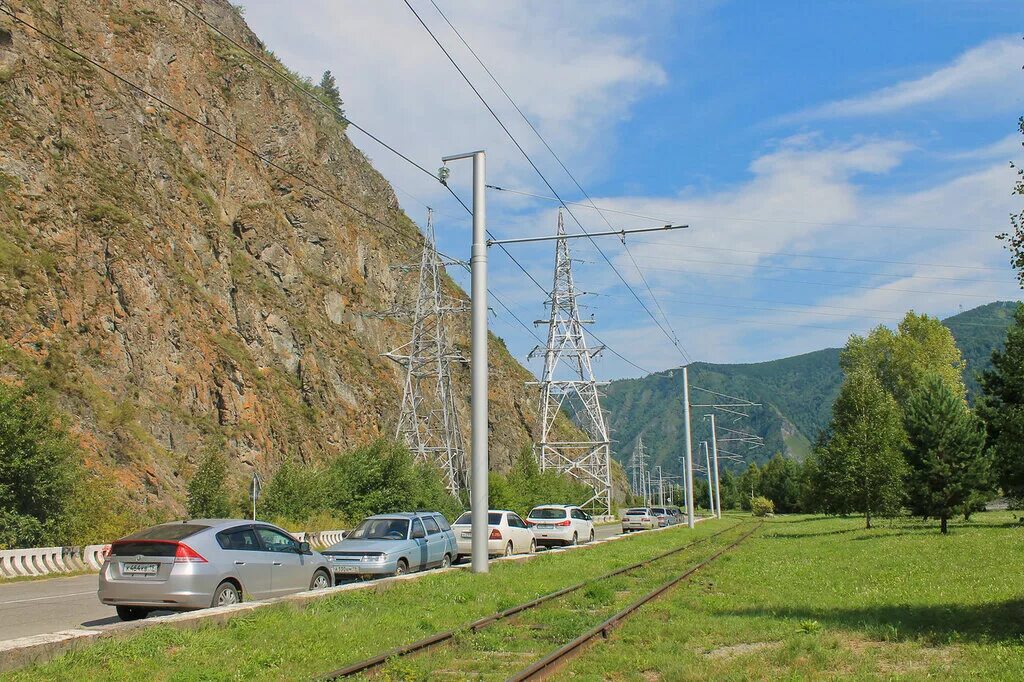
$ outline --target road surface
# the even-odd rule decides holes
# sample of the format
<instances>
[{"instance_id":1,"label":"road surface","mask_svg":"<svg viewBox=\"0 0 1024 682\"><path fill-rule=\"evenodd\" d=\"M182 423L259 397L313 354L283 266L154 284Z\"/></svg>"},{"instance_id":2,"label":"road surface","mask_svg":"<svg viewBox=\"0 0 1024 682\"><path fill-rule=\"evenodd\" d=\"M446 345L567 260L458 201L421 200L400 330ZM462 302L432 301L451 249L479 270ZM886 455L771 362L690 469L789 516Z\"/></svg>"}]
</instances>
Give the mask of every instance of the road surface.
<instances>
[{"instance_id":1,"label":"road surface","mask_svg":"<svg viewBox=\"0 0 1024 682\"><path fill-rule=\"evenodd\" d=\"M102 605L97 598L98 577L95 573L71 577L61 577L6 583L0 583L0 641L32 635L49 633L67 629L99 627L120 621L112 607ZM621 532L618 523L596 527L596 539L603 539Z\"/></svg>"}]
</instances>

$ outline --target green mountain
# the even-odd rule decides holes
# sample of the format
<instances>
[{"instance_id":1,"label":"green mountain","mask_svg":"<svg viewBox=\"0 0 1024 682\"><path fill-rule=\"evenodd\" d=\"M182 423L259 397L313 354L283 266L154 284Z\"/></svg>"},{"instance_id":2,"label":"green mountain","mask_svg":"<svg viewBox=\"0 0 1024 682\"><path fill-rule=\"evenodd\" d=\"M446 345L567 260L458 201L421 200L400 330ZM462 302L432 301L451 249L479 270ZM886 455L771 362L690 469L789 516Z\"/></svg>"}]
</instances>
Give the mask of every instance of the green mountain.
<instances>
[{"instance_id":1,"label":"green mountain","mask_svg":"<svg viewBox=\"0 0 1024 682\"><path fill-rule=\"evenodd\" d=\"M691 400L695 406L736 402L728 396L740 396L761 405L744 409L747 418L718 410L720 448L735 450L725 438L741 436L724 431L730 428L762 436L765 446L756 450L737 449L750 461L765 462L778 451L799 460L803 458L828 422L832 405L842 381L838 348L827 349L766 362L747 364L694 363L690 368ZM681 369L674 369L640 378L613 381L608 387L603 405L609 415L616 459L627 465L640 434L652 462L676 474L680 469L684 437ZM979 389L977 375L990 366L992 350L1001 347L1017 303L995 302L958 314L943 321L952 332L966 362L965 379L972 402ZM695 444L710 437L709 423L702 416L710 409L694 407L692 427ZM699 450L694 449L695 458L703 457Z\"/></svg>"}]
</instances>

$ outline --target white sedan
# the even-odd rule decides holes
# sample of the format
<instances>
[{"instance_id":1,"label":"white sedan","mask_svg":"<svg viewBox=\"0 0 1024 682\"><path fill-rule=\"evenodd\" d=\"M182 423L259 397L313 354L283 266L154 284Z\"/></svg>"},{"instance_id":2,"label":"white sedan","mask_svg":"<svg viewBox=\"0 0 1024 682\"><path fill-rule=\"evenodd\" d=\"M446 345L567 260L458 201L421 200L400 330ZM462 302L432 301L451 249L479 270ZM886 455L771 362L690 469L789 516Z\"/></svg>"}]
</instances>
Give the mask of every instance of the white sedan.
<instances>
[{"instance_id":1,"label":"white sedan","mask_svg":"<svg viewBox=\"0 0 1024 682\"><path fill-rule=\"evenodd\" d=\"M538 544L545 546L562 545L575 545L579 543L593 541L595 537L595 531L592 518L579 507L572 505L542 505L535 508L528 513L528 521L536 536Z\"/></svg>"},{"instance_id":2,"label":"white sedan","mask_svg":"<svg viewBox=\"0 0 1024 682\"><path fill-rule=\"evenodd\" d=\"M533 553L536 549L536 540L533 532L524 520L515 512L504 510L488 510L488 554L492 556L510 556L517 553ZM455 533L460 559L471 555L471 512L466 511L452 525L452 529Z\"/></svg>"}]
</instances>

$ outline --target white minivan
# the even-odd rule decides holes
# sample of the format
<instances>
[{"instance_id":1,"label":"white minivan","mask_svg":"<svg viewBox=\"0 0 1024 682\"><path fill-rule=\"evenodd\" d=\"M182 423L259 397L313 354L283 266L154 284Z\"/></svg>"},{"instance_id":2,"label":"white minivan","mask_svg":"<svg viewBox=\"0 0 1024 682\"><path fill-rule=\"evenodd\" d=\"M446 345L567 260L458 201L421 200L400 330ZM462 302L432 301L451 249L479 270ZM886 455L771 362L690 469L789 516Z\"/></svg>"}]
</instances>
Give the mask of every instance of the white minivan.
<instances>
[{"instance_id":1,"label":"white minivan","mask_svg":"<svg viewBox=\"0 0 1024 682\"><path fill-rule=\"evenodd\" d=\"M527 520L534 532L537 544L541 546L570 545L593 541L595 536L594 526L591 516L577 506L569 505L540 505L528 512Z\"/></svg>"}]
</instances>

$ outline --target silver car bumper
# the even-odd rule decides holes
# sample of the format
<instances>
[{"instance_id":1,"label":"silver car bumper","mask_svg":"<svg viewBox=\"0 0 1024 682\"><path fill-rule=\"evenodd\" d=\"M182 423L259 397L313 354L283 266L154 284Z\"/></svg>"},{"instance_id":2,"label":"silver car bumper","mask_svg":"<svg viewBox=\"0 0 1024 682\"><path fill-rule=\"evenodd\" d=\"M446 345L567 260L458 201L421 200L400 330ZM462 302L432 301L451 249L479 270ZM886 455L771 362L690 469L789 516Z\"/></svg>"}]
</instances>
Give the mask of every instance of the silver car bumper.
<instances>
[{"instance_id":1,"label":"silver car bumper","mask_svg":"<svg viewBox=\"0 0 1024 682\"><path fill-rule=\"evenodd\" d=\"M392 575L397 571L398 556L381 562L345 561L337 561L329 560L329 564L331 569L337 577L381 576Z\"/></svg>"},{"instance_id":2,"label":"silver car bumper","mask_svg":"<svg viewBox=\"0 0 1024 682\"><path fill-rule=\"evenodd\" d=\"M137 606L166 609L199 609L211 606L213 593L220 582L221 575L213 572L208 564L197 564L186 566L178 565L166 580L114 579L108 578L108 570L106 565L99 575L98 599L104 604L114 606Z\"/></svg>"}]
</instances>

